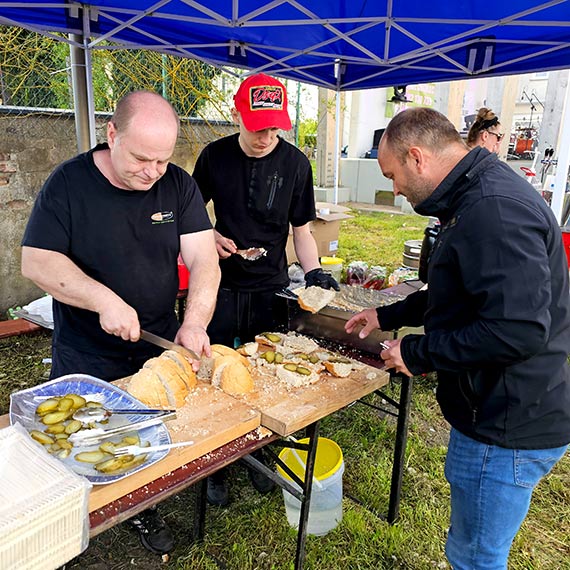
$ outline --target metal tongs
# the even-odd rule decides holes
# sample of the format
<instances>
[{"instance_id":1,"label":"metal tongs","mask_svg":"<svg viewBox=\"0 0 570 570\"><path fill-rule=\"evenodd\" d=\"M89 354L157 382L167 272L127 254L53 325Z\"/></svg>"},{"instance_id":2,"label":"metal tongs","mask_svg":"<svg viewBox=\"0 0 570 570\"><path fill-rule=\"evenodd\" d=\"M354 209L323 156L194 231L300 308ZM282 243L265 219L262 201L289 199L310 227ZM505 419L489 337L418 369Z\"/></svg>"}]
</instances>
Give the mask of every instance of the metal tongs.
<instances>
[{"instance_id":1,"label":"metal tongs","mask_svg":"<svg viewBox=\"0 0 570 570\"><path fill-rule=\"evenodd\" d=\"M68 440L76 445L89 446L98 444L102 440L124 433L149 427L160 424L164 421L172 420L176 418L176 412L167 412L163 415L152 418L126 424L106 430L99 428L81 430L70 435Z\"/></svg>"},{"instance_id":2,"label":"metal tongs","mask_svg":"<svg viewBox=\"0 0 570 570\"><path fill-rule=\"evenodd\" d=\"M262 247L251 247L246 249L237 249L235 253L240 256L244 259L248 261L254 261L262 257L267 255L267 250Z\"/></svg>"}]
</instances>

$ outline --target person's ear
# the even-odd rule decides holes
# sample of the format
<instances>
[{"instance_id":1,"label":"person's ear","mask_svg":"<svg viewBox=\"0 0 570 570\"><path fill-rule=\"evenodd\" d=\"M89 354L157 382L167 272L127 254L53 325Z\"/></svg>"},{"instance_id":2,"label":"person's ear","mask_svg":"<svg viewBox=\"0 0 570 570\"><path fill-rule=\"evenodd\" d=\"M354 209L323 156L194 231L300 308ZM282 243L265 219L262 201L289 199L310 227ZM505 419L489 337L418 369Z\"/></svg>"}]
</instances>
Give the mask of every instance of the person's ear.
<instances>
[{"instance_id":1,"label":"person's ear","mask_svg":"<svg viewBox=\"0 0 570 570\"><path fill-rule=\"evenodd\" d=\"M110 148L112 148L114 145L116 138L117 134L117 130L116 127L112 121L108 121L107 126L107 141Z\"/></svg>"},{"instance_id":2,"label":"person's ear","mask_svg":"<svg viewBox=\"0 0 570 570\"><path fill-rule=\"evenodd\" d=\"M239 113L235 107L234 106L231 110L231 112L232 120L233 120L235 124L239 126L240 122L240 118Z\"/></svg>"},{"instance_id":3,"label":"person's ear","mask_svg":"<svg viewBox=\"0 0 570 570\"><path fill-rule=\"evenodd\" d=\"M409 161L412 167L418 171L418 172L422 172L425 166L425 156L423 150L419 147L410 147L408 154Z\"/></svg>"}]
</instances>

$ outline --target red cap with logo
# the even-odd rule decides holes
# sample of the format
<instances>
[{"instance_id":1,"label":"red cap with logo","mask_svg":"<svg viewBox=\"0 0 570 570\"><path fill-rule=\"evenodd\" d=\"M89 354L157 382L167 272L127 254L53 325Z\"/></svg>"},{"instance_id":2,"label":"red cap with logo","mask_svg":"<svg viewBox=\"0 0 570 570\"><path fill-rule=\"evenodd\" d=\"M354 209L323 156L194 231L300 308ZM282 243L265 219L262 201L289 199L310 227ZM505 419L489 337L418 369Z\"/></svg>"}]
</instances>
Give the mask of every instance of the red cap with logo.
<instances>
[{"instance_id":1,"label":"red cap with logo","mask_svg":"<svg viewBox=\"0 0 570 570\"><path fill-rule=\"evenodd\" d=\"M234 103L237 110L240 114L244 125L247 130L252 132L275 127L285 130L290 130L292 126L287 110L287 95L285 87L279 80L264 74L257 74L247 78L243 81L234 97Z\"/></svg>"}]
</instances>

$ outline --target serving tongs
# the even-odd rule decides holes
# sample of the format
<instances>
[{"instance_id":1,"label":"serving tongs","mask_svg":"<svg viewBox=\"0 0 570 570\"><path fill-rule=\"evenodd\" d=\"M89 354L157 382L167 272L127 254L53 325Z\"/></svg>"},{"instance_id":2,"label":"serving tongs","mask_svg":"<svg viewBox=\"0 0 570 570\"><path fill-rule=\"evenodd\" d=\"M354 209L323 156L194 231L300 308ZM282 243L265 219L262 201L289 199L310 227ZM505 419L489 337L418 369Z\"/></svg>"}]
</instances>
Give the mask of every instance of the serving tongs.
<instances>
[{"instance_id":1,"label":"serving tongs","mask_svg":"<svg viewBox=\"0 0 570 570\"><path fill-rule=\"evenodd\" d=\"M110 418L111 415L116 414L141 415L158 416L158 417L166 415L165 414L175 410L170 410L143 408L139 409L125 408L119 408L109 409L102 406L97 406L93 407L84 407L80 408L73 413L73 419L77 420L85 424L102 422Z\"/></svg>"},{"instance_id":2,"label":"serving tongs","mask_svg":"<svg viewBox=\"0 0 570 570\"><path fill-rule=\"evenodd\" d=\"M100 428L81 430L74 433L69 436L69 441L76 445L89 446L98 444L102 440L124 433L142 429L160 424L164 421L172 420L176 418L176 412L166 412L162 415L126 424L113 428L107 430Z\"/></svg>"}]
</instances>

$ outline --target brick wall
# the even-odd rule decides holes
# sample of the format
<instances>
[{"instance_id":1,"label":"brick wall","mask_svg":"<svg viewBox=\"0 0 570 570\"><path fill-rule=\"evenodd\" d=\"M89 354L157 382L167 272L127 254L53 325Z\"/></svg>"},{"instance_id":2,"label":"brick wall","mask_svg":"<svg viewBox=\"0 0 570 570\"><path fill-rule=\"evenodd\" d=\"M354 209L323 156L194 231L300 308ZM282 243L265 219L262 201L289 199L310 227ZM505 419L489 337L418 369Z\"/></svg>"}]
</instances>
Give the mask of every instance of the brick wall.
<instances>
[{"instance_id":1,"label":"brick wall","mask_svg":"<svg viewBox=\"0 0 570 570\"><path fill-rule=\"evenodd\" d=\"M35 199L45 180L56 166L77 153L75 126L72 114L39 114L28 113L16 116L12 113L4 114L0 106L0 184L0 319L4 319L8 308L26 304L43 294L33 283L21 276L20 267L20 242ZM198 154L207 143L236 131L236 127L228 123L209 124L202 121L191 120L182 122L181 135L173 159L175 163L191 172ZM108 116L98 116L97 121L97 141L105 141L105 127Z\"/></svg>"}]
</instances>

